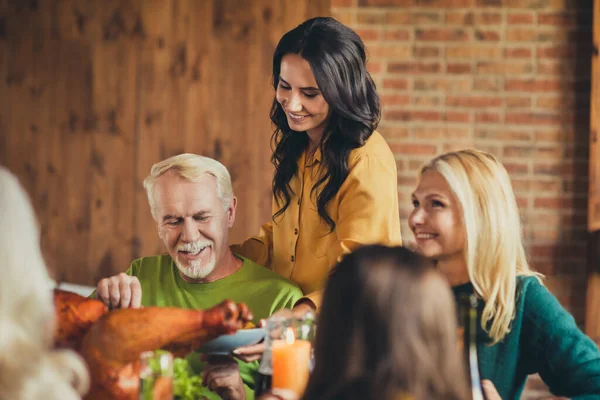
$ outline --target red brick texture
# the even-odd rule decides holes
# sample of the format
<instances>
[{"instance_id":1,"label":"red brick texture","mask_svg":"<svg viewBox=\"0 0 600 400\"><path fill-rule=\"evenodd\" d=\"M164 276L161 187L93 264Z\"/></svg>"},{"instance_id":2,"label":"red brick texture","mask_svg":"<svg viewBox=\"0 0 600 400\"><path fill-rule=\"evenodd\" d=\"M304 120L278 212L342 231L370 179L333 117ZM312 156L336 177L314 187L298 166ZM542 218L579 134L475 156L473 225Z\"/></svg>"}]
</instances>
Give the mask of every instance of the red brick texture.
<instances>
[{"instance_id":1,"label":"red brick texture","mask_svg":"<svg viewBox=\"0 0 600 400\"><path fill-rule=\"evenodd\" d=\"M413 240L406 223L411 208L410 197L418 168L435 154L452 149L474 147L491 152L504 162L513 180L522 213L527 250L533 267L548 276L547 285L581 325L585 314L587 237L586 233L588 142L592 22L592 3L572 0L332 0L332 14L361 34L368 51L371 71L383 100L384 113L380 128L396 155L399 174L398 184L403 234L406 239ZM522 398L534 398L534 392L528 392Z\"/></svg>"}]
</instances>

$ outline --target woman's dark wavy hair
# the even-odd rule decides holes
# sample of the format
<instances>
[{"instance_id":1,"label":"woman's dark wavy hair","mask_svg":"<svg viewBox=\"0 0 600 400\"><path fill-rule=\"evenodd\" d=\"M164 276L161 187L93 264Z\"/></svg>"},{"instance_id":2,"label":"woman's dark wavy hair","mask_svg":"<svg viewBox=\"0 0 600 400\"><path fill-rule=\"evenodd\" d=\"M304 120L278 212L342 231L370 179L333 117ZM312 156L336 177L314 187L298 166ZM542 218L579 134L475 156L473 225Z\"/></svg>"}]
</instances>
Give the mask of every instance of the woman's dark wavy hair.
<instances>
[{"instance_id":1,"label":"woman's dark wavy hair","mask_svg":"<svg viewBox=\"0 0 600 400\"><path fill-rule=\"evenodd\" d=\"M325 288L319 317L314 350L315 364L302 400L391 400L400 398L399 394L405 394L416 400L465 400L469 398L466 374L457 344L457 321L452 291L445 280L434 268L433 263L406 248L373 245L361 247L347 256L333 269Z\"/></svg>"},{"instance_id":2,"label":"woman's dark wavy hair","mask_svg":"<svg viewBox=\"0 0 600 400\"><path fill-rule=\"evenodd\" d=\"M320 146L322 156L321 161L322 175L311 190L317 192L317 206L319 215L333 231L336 224L326 211L326 205L336 194L349 173L348 160L349 153L354 149L363 146L377 127L381 116L379 97L374 82L366 68L366 56L364 44L360 38L354 31L332 18L326 17L318 17L306 21L284 35L277 46L273 58L273 85L276 91L279 82L280 70L282 58L288 54L297 54L308 61L318 86L330 109L330 114ZM289 127L285 113L275 98L272 105L270 116L276 127L272 137L274 149L271 162L275 165L275 173L272 184L274 197L280 207L273 217L281 215L289 206L293 192L289 183L297 172L298 159L308 146L308 136L294 131Z\"/></svg>"}]
</instances>

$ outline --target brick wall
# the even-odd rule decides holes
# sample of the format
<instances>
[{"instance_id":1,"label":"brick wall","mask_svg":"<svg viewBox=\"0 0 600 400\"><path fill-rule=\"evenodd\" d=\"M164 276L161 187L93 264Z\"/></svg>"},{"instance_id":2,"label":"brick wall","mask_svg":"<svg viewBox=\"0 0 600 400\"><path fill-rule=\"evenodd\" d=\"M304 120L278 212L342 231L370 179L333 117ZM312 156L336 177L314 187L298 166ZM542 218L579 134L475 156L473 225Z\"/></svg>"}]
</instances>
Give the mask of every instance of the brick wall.
<instances>
[{"instance_id":1,"label":"brick wall","mask_svg":"<svg viewBox=\"0 0 600 400\"><path fill-rule=\"evenodd\" d=\"M522 212L527 249L533 267L548 276L547 285L579 323L583 323L585 305L587 236L586 230L589 112L592 22L592 0L332 0L332 15L358 32L368 48L370 70L377 84L384 106L384 115L380 128L397 157L403 236L411 238L406 219L411 208L409 195L414 188L416 171L421 164L439 152L472 146L490 152L500 158L510 173Z\"/></svg>"}]
</instances>

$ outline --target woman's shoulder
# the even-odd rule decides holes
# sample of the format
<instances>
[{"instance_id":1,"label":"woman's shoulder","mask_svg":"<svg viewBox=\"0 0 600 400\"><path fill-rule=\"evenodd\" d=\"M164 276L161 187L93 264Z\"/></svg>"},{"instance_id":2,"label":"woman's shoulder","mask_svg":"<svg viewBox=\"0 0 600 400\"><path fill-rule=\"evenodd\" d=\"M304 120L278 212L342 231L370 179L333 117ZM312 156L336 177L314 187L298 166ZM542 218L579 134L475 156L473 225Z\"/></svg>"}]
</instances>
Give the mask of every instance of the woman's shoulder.
<instances>
[{"instance_id":1,"label":"woman's shoulder","mask_svg":"<svg viewBox=\"0 0 600 400\"><path fill-rule=\"evenodd\" d=\"M553 296L543 284L540 277L535 276L517 276L517 284L516 297L517 303L521 303L522 307L527 307L540 301L546 302L550 298L554 298Z\"/></svg>"},{"instance_id":2,"label":"woman's shoulder","mask_svg":"<svg viewBox=\"0 0 600 400\"><path fill-rule=\"evenodd\" d=\"M530 289L534 291L541 289L539 288L544 288L543 284L541 283L541 279L536 276L530 275L524 275L520 276L517 276L517 293L526 292Z\"/></svg>"},{"instance_id":3,"label":"woman's shoulder","mask_svg":"<svg viewBox=\"0 0 600 400\"><path fill-rule=\"evenodd\" d=\"M551 293L545 285L543 280L545 279L543 275L525 275L521 276L517 276L517 296L523 296L528 298L539 299L540 297L546 299L551 298L554 300L558 301Z\"/></svg>"},{"instance_id":4,"label":"woman's shoulder","mask_svg":"<svg viewBox=\"0 0 600 400\"><path fill-rule=\"evenodd\" d=\"M395 158L393 153L385 139L378 131L374 131L367 140L364 145L351 151L349 157L349 164L351 167L361 162L371 159L379 160L385 163L391 163L395 166Z\"/></svg>"},{"instance_id":5,"label":"woman's shoulder","mask_svg":"<svg viewBox=\"0 0 600 400\"><path fill-rule=\"evenodd\" d=\"M572 317L563 307L558 300L546 287L538 277L534 276L523 276L517 278L517 310L522 311L525 319L538 325L553 325L561 322L566 318L568 324L572 323Z\"/></svg>"}]
</instances>

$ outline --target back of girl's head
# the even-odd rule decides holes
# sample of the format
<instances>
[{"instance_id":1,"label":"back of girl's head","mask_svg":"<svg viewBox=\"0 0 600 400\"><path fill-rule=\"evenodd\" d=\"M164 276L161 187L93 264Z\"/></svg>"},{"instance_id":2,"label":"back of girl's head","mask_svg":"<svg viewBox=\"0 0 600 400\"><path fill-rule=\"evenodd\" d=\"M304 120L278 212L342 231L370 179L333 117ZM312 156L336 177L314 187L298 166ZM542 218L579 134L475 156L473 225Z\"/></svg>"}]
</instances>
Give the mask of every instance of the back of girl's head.
<instances>
[{"instance_id":1,"label":"back of girl's head","mask_svg":"<svg viewBox=\"0 0 600 400\"><path fill-rule=\"evenodd\" d=\"M373 81L366 68L366 56L364 44L360 38L354 31L330 17L317 17L306 21L283 36L276 49L273 58L273 83L276 90L279 80L281 61L286 54L298 54L308 61L318 86L331 109L331 116L327 131L334 131L359 147L377 127L380 117L379 98ZM285 114L278 102L274 101L272 111L273 122L285 133L290 131Z\"/></svg>"},{"instance_id":2,"label":"back of girl's head","mask_svg":"<svg viewBox=\"0 0 600 400\"><path fill-rule=\"evenodd\" d=\"M14 175L4 168L0 167L0 249L0 264L2 268L2 279L0 279L0 399L20 400L25 399L67 399L79 397L74 387L81 393L87 391L88 377L83 361L70 351L51 352L54 323L54 310L50 281L39 245L40 233L33 209L26 193Z\"/></svg>"},{"instance_id":3,"label":"back of girl's head","mask_svg":"<svg viewBox=\"0 0 600 400\"><path fill-rule=\"evenodd\" d=\"M453 296L447 284L437 273L430 262L403 247L365 246L347 256L333 271L326 287L319 319L315 350L316 364L305 395L305 399L335 399L340 398L391 399L401 393L408 393L416 399L463 399L464 377L456 340L456 320Z\"/></svg>"},{"instance_id":4,"label":"back of girl's head","mask_svg":"<svg viewBox=\"0 0 600 400\"><path fill-rule=\"evenodd\" d=\"M467 240L465 255L469 277L478 294L482 296L486 303L482 317L482 325L487 326L489 321L493 321L490 330L490 336L494 342L501 340L509 330L510 322L513 318L517 275L538 275L530 270L526 257L522 241L522 231L518 206L507 171L493 155L474 149L466 149L443 154L433 159L422 168L421 175L430 170L438 171L445 179L456 196L460 205Z\"/></svg>"}]
</instances>

